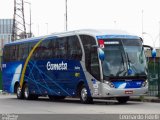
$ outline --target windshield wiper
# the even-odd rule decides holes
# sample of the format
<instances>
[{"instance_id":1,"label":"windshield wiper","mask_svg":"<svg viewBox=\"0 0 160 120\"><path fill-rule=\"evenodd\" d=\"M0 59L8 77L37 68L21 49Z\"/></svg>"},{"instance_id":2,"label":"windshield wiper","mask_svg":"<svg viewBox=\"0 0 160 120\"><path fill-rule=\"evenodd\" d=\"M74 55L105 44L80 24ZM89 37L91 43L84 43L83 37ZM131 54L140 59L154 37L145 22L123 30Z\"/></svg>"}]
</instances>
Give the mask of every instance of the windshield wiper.
<instances>
[{"instance_id":1,"label":"windshield wiper","mask_svg":"<svg viewBox=\"0 0 160 120\"><path fill-rule=\"evenodd\" d=\"M128 64L128 69L130 69L131 65L131 61L130 61L127 51L126 53Z\"/></svg>"},{"instance_id":2,"label":"windshield wiper","mask_svg":"<svg viewBox=\"0 0 160 120\"><path fill-rule=\"evenodd\" d=\"M125 64L124 64L124 59L121 51L121 58L122 58L122 62L121 63L123 63L122 65L120 66L118 72L117 72L116 76L118 76L124 72L124 74L123 75L125 75L127 73L127 70L125 71ZM122 67L121 66L123 66L123 69L121 70ZM121 70L121 71L120 70Z\"/></svg>"},{"instance_id":3,"label":"windshield wiper","mask_svg":"<svg viewBox=\"0 0 160 120\"><path fill-rule=\"evenodd\" d=\"M128 64L128 70L133 70L136 74L136 69L134 65L132 64L130 59L129 58L127 51L126 53Z\"/></svg>"},{"instance_id":4,"label":"windshield wiper","mask_svg":"<svg viewBox=\"0 0 160 120\"><path fill-rule=\"evenodd\" d=\"M122 45L124 52L125 55L127 59L127 69L126 74L127 72L129 76L129 69L131 71L130 67L131 69L131 62L129 58L128 53L125 51L123 41L121 40ZM132 74L132 73L131 72L131 74Z\"/></svg>"}]
</instances>

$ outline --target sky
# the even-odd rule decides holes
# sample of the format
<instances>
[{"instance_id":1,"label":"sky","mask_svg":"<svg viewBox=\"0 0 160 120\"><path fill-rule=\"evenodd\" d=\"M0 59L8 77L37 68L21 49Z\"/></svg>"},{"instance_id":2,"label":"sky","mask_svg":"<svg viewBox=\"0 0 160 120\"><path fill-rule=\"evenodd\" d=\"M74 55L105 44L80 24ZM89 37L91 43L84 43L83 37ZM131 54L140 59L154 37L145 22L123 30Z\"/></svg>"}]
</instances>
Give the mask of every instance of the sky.
<instances>
[{"instance_id":1,"label":"sky","mask_svg":"<svg viewBox=\"0 0 160 120\"><path fill-rule=\"evenodd\" d=\"M68 0L68 30L89 29L115 29L124 30L132 34L139 36L144 38L144 44L154 46L154 42L156 47L160 46L159 30L160 32L160 0ZM61 32L65 31L65 0L24 0L31 3L32 17L32 31L35 36L39 36L53 33L57 32ZM13 8L14 0L0 0L0 18L13 18ZM29 4L25 4L25 18L27 23L29 23ZM143 32L145 33L142 37L142 16L143 16ZM26 25L28 32L30 26ZM143 14L142 13L143 10Z\"/></svg>"}]
</instances>

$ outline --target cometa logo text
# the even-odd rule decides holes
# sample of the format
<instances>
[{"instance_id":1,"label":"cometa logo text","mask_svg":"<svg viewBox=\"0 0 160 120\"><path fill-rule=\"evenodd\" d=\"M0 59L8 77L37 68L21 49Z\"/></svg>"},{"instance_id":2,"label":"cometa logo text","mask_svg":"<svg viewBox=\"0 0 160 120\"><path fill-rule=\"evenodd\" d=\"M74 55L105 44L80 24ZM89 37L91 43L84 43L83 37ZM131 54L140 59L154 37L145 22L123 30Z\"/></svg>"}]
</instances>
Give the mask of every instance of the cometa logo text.
<instances>
[{"instance_id":1,"label":"cometa logo text","mask_svg":"<svg viewBox=\"0 0 160 120\"><path fill-rule=\"evenodd\" d=\"M67 63L64 63L62 60L62 63L54 63L54 64L49 61L47 63L47 70L67 70Z\"/></svg>"}]
</instances>

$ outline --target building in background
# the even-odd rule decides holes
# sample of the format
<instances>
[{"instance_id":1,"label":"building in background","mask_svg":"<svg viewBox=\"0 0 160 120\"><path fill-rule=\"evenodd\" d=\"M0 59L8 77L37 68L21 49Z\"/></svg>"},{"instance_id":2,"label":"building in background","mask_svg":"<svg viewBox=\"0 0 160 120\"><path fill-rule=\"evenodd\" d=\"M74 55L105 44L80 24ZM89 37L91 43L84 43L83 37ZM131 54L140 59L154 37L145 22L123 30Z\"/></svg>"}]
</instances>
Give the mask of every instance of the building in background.
<instances>
[{"instance_id":1,"label":"building in background","mask_svg":"<svg viewBox=\"0 0 160 120\"><path fill-rule=\"evenodd\" d=\"M1 51L4 45L5 44L11 42L12 30L13 23L13 19L0 19L0 49Z\"/></svg>"},{"instance_id":2,"label":"building in background","mask_svg":"<svg viewBox=\"0 0 160 120\"><path fill-rule=\"evenodd\" d=\"M11 42L12 30L13 23L13 19L0 19L0 79L1 77L1 65L2 55L2 51L4 44ZM1 79L0 81L0 90L1 88Z\"/></svg>"}]
</instances>

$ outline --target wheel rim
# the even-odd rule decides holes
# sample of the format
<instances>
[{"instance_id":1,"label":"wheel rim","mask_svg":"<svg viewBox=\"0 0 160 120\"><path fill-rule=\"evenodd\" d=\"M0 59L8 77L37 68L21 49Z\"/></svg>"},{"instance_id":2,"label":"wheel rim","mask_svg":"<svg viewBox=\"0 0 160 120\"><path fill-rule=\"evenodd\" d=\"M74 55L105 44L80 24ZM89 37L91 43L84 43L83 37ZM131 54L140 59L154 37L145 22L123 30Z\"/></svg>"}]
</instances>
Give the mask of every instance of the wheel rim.
<instances>
[{"instance_id":1,"label":"wheel rim","mask_svg":"<svg viewBox=\"0 0 160 120\"><path fill-rule=\"evenodd\" d=\"M25 98L28 98L29 94L29 92L28 87L25 87L24 94Z\"/></svg>"},{"instance_id":2,"label":"wheel rim","mask_svg":"<svg viewBox=\"0 0 160 120\"><path fill-rule=\"evenodd\" d=\"M84 87L81 91L81 97L83 101L86 101L87 97L87 89L85 88Z\"/></svg>"},{"instance_id":3,"label":"wheel rim","mask_svg":"<svg viewBox=\"0 0 160 120\"><path fill-rule=\"evenodd\" d=\"M21 90L20 85L17 89L17 96L20 97L21 95Z\"/></svg>"}]
</instances>

